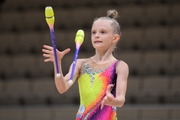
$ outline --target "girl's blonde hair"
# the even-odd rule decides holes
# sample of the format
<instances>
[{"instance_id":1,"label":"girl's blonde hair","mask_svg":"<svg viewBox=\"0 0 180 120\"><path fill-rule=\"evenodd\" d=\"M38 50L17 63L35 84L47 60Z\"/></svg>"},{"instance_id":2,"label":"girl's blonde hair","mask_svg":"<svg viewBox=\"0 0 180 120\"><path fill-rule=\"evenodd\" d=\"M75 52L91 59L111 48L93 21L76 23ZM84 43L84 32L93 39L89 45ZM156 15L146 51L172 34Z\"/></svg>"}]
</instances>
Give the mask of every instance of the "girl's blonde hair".
<instances>
[{"instance_id":1,"label":"girl's blonde hair","mask_svg":"<svg viewBox=\"0 0 180 120\"><path fill-rule=\"evenodd\" d=\"M113 32L116 34L121 35L120 25L119 24L116 19L117 17L118 19L118 12L115 10L108 10L107 12L107 16L101 17L95 19L94 22L97 20L102 19L110 20L111 21L111 25L113 29Z\"/></svg>"}]
</instances>

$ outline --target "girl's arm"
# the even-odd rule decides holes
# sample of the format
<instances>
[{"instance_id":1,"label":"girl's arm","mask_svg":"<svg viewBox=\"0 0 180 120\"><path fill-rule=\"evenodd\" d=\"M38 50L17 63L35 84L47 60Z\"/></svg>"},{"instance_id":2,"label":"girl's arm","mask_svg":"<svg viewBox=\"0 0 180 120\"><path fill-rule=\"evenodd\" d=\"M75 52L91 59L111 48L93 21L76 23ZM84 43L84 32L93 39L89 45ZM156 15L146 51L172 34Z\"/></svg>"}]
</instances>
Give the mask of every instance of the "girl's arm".
<instances>
[{"instance_id":1,"label":"girl's arm","mask_svg":"<svg viewBox=\"0 0 180 120\"><path fill-rule=\"evenodd\" d=\"M128 65L124 62L122 61L120 61L117 66L116 69L117 76L116 91L116 97L114 97L111 93L111 89L113 86L111 83L107 88L106 92L106 96L103 98L101 108L102 109L104 105L109 105L118 107L122 107L123 106L125 101L125 97L127 86L127 82L129 71Z\"/></svg>"},{"instance_id":2,"label":"girl's arm","mask_svg":"<svg viewBox=\"0 0 180 120\"><path fill-rule=\"evenodd\" d=\"M63 76L62 72L60 78L57 78L55 73L55 83L57 88L60 94L61 93L62 94L68 90L72 85L69 85L68 82L70 79L70 77L72 69L72 63L67 74L64 76ZM80 73L82 63L82 59L77 59L76 66L73 79L73 84L75 82Z\"/></svg>"},{"instance_id":3,"label":"girl's arm","mask_svg":"<svg viewBox=\"0 0 180 120\"><path fill-rule=\"evenodd\" d=\"M56 68L54 58L53 48L51 46L45 45L44 44L42 51L44 52L43 56L47 59L44 60L44 62L53 62L54 66L55 76L54 75L55 82L57 89L61 94L67 91L67 90L72 86L68 84L68 80L69 82L72 67L72 63L69 69L69 72L64 76L62 72L62 70L61 61L64 56L65 55L70 52L70 49L69 48L64 50L65 51L61 51L61 52L57 50L58 61L60 73L61 75L58 79L56 76L56 70L55 70ZM81 66L82 60L77 60L75 72L74 71L73 84L74 82L77 78L78 77Z\"/></svg>"},{"instance_id":4,"label":"girl's arm","mask_svg":"<svg viewBox=\"0 0 180 120\"><path fill-rule=\"evenodd\" d=\"M129 72L129 68L127 64L124 62L123 61L119 62L119 63L116 70L117 74L117 80L116 93L116 97L113 102L112 104L113 104L118 107L122 107L125 101L126 90L127 88L127 83Z\"/></svg>"}]
</instances>

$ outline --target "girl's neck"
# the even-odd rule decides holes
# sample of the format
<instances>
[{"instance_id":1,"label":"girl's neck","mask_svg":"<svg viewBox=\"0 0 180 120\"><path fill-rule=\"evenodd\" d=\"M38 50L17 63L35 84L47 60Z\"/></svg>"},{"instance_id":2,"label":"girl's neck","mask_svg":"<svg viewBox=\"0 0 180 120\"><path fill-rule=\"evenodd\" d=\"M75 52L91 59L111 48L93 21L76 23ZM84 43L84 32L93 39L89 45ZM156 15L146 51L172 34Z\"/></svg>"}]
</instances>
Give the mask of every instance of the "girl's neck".
<instances>
[{"instance_id":1,"label":"girl's neck","mask_svg":"<svg viewBox=\"0 0 180 120\"><path fill-rule=\"evenodd\" d=\"M96 54L91 58L92 60L93 61L98 64L102 64L114 61L117 59L112 55L112 48L107 49L106 51L100 50L102 51L96 50Z\"/></svg>"},{"instance_id":2,"label":"girl's neck","mask_svg":"<svg viewBox=\"0 0 180 120\"><path fill-rule=\"evenodd\" d=\"M110 61L110 63L116 60L112 54L108 55L104 54L106 55L102 55L96 54L95 56L91 57L92 61L98 64L102 64L109 63Z\"/></svg>"}]
</instances>

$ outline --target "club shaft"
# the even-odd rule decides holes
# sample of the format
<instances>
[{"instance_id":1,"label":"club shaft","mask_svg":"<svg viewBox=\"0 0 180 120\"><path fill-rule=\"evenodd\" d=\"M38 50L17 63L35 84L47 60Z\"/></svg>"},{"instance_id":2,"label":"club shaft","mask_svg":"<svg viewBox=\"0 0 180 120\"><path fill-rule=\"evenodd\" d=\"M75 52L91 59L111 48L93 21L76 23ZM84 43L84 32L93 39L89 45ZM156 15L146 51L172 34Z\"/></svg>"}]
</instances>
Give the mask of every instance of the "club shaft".
<instances>
[{"instance_id":1,"label":"club shaft","mask_svg":"<svg viewBox=\"0 0 180 120\"><path fill-rule=\"evenodd\" d=\"M71 77L70 75L70 80L73 80L74 73L76 65L77 58L78 56L79 48L76 48L75 55L74 54L74 59L72 68Z\"/></svg>"},{"instance_id":2,"label":"club shaft","mask_svg":"<svg viewBox=\"0 0 180 120\"><path fill-rule=\"evenodd\" d=\"M54 54L55 63L56 69L56 73L59 74L60 73L59 70L58 61L56 48L56 44L54 32L54 29L50 29L50 31L52 43Z\"/></svg>"}]
</instances>

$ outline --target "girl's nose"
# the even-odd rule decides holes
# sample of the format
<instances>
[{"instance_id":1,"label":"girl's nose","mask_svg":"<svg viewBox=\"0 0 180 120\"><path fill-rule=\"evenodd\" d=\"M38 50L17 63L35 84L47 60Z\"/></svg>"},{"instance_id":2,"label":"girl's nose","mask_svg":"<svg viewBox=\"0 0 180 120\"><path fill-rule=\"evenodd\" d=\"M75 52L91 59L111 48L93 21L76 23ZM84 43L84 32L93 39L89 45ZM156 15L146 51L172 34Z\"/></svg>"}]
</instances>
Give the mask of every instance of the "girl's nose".
<instances>
[{"instance_id":1,"label":"girl's nose","mask_svg":"<svg viewBox=\"0 0 180 120\"><path fill-rule=\"evenodd\" d=\"M95 38L99 38L99 36L97 32L95 35Z\"/></svg>"}]
</instances>

